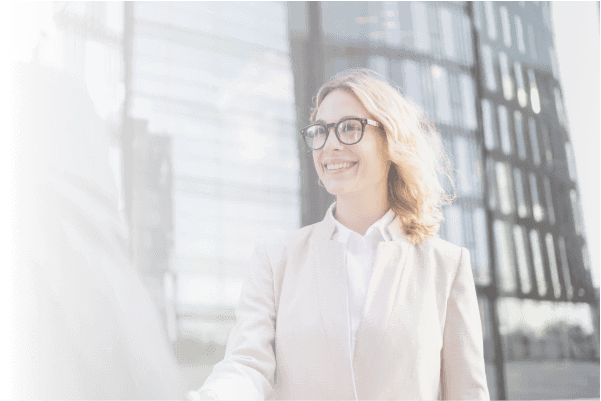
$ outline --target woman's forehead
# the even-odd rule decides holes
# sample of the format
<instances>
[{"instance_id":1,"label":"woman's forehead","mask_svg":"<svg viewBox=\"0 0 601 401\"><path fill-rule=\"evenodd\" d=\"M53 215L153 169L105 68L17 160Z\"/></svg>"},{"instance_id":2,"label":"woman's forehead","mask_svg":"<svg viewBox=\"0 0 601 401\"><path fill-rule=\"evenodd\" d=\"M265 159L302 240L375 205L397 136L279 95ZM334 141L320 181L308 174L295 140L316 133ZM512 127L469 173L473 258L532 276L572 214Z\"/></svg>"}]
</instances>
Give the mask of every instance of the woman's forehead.
<instances>
[{"instance_id":1,"label":"woman's forehead","mask_svg":"<svg viewBox=\"0 0 601 401\"><path fill-rule=\"evenodd\" d=\"M344 90L336 89L330 93L324 98L319 107L315 119L318 120L338 120L347 116L354 116L368 118L369 114L358 99L352 94Z\"/></svg>"}]
</instances>

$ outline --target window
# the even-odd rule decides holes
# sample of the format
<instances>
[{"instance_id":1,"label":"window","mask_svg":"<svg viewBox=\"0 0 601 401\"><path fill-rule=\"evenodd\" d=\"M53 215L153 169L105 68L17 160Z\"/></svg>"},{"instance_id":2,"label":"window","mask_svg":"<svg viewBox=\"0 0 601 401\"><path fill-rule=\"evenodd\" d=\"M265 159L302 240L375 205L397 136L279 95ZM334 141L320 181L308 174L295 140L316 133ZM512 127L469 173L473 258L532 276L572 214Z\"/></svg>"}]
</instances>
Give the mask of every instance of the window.
<instances>
[{"instance_id":1,"label":"window","mask_svg":"<svg viewBox=\"0 0 601 401\"><path fill-rule=\"evenodd\" d=\"M487 31L488 35L491 40L496 40L497 36L496 19L495 21L494 2L486 1L488 2L484 2L485 14L486 15Z\"/></svg>"},{"instance_id":2,"label":"window","mask_svg":"<svg viewBox=\"0 0 601 401\"><path fill-rule=\"evenodd\" d=\"M485 84L487 89L491 92L496 92L497 88L495 72L493 56L491 49L487 44L482 47L482 53L484 66L485 76Z\"/></svg>"},{"instance_id":3,"label":"window","mask_svg":"<svg viewBox=\"0 0 601 401\"><path fill-rule=\"evenodd\" d=\"M519 104L522 108L526 107L527 103L527 95L525 87L522 69L520 61L514 61L514 71L516 79L517 92L517 96Z\"/></svg>"},{"instance_id":4,"label":"window","mask_svg":"<svg viewBox=\"0 0 601 401\"><path fill-rule=\"evenodd\" d=\"M549 131L546 124L542 123L540 125L544 148L545 150L545 156L547 163L548 167L552 167L553 165L553 157L550 139L549 132Z\"/></svg>"},{"instance_id":5,"label":"window","mask_svg":"<svg viewBox=\"0 0 601 401\"><path fill-rule=\"evenodd\" d=\"M526 198L523 183L522 174L520 169L516 168L514 170L514 178L516 190L518 214L520 218L526 218L529 214L528 203L526 202Z\"/></svg>"},{"instance_id":6,"label":"window","mask_svg":"<svg viewBox=\"0 0 601 401\"><path fill-rule=\"evenodd\" d=\"M554 208L553 203L551 187L549 178L546 175L543 179L544 184L545 196L548 212L548 216L549 224L553 225L555 222Z\"/></svg>"},{"instance_id":7,"label":"window","mask_svg":"<svg viewBox=\"0 0 601 401\"><path fill-rule=\"evenodd\" d=\"M528 24L529 41L530 51L532 59L536 60L537 59L536 46L535 34L532 25Z\"/></svg>"},{"instance_id":8,"label":"window","mask_svg":"<svg viewBox=\"0 0 601 401\"><path fill-rule=\"evenodd\" d=\"M448 241L458 246L464 246L463 222L462 211L460 206L454 205L450 205L445 208L445 222L447 238Z\"/></svg>"},{"instance_id":9,"label":"window","mask_svg":"<svg viewBox=\"0 0 601 401\"><path fill-rule=\"evenodd\" d=\"M524 294L528 294L532 291L531 283L529 258L526 249L526 237L524 233L524 228L516 224L513 228L513 235L516 251L516 255L518 266L518 271L519 275L521 292Z\"/></svg>"},{"instance_id":10,"label":"window","mask_svg":"<svg viewBox=\"0 0 601 401\"><path fill-rule=\"evenodd\" d=\"M500 205L500 210L503 214L507 215L511 214L514 210L513 199L513 193L511 176L511 172L509 167L507 163L496 162L495 168L498 190Z\"/></svg>"},{"instance_id":11,"label":"window","mask_svg":"<svg viewBox=\"0 0 601 401\"><path fill-rule=\"evenodd\" d=\"M489 195L488 198L489 208L492 210L496 210L499 206L499 197L495 175L495 162L491 159L487 159L486 164L486 172L488 180L487 179L488 185L488 191Z\"/></svg>"},{"instance_id":12,"label":"window","mask_svg":"<svg viewBox=\"0 0 601 401\"><path fill-rule=\"evenodd\" d=\"M566 117L564 113L564 109L562 100L560 92L558 88L555 88L554 91L556 109L560 124L566 129L567 129L567 124Z\"/></svg>"},{"instance_id":13,"label":"window","mask_svg":"<svg viewBox=\"0 0 601 401\"><path fill-rule=\"evenodd\" d=\"M570 201L573 219L575 230L578 235L582 235L584 231L583 228L582 217L578 195L575 189L570 189Z\"/></svg>"},{"instance_id":14,"label":"window","mask_svg":"<svg viewBox=\"0 0 601 401\"><path fill-rule=\"evenodd\" d=\"M516 38L518 46L518 49L520 53L525 54L524 36L521 18L520 17L519 15L515 15L516 34Z\"/></svg>"},{"instance_id":15,"label":"window","mask_svg":"<svg viewBox=\"0 0 601 401\"><path fill-rule=\"evenodd\" d=\"M541 112L539 94L536 82L534 71L529 69L528 71L528 75L530 84L530 91L531 103L533 111L537 114Z\"/></svg>"},{"instance_id":16,"label":"window","mask_svg":"<svg viewBox=\"0 0 601 401\"><path fill-rule=\"evenodd\" d=\"M481 17L482 9L481 11L482 2L474 2L472 3L473 7L474 19L474 24L477 30L481 32L482 26Z\"/></svg>"},{"instance_id":17,"label":"window","mask_svg":"<svg viewBox=\"0 0 601 401\"><path fill-rule=\"evenodd\" d=\"M571 282L571 278L569 265L567 257L567 253L564 238L560 236L558 241L560 257L562 271L563 275L564 283L566 290L567 299L570 300L573 298L573 288Z\"/></svg>"},{"instance_id":18,"label":"window","mask_svg":"<svg viewBox=\"0 0 601 401\"><path fill-rule=\"evenodd\" d=\"M504 154L508 155L512 153L512 145L509 130L509 118L508 114L507 109L504 105L500 105L497 107L498 113L501 142L501 147Z\"/></svg>"},{"instance_id":19,"label":"window","mask_svg":"<svg viewBox=\"0 0 601 401\"><path fill-rule=\"evenodd\" d=\"M421 75L419 69L419 64L411 60L405 60L402 65L404 81L404 86L406 95L414 101L418 105L422 105L422 100L420 86L421 79Z\"/></svg>"},{"instance_id":20,"label":"window","mask_svg":"<svg viewBox=\"0 0 601 401\"><path fill-rule=\"evenodd\" d=\"M534 216L535 221L539 222L543 220L544 216L544 210L540 203L539 196L538 186L536 176L534 173L530 173L529 176L530 187L532 204L533 218Z\"/></svg>"},{"instance_id":21,"label":"window","mask_svg":"<svg viewBox=\"0 0 601 401\"><path fill-rule=\"evenodd\" d=\"M469 75L465 74L460 74L459 79L460 86L463 108L463 121L467 129L473 130L477 129L478 125L475 108L474 87L472 79Z\"/></svg>"},{"instance_id":22,"label":"window","mask_svg":"<svg viewBox=\"0 0 601 401\"><path fill-rule=\"evenodd\" d=\"M537 132L536 127L536 122L533 117L529 117L529 134L531 143L534 165L539 166L541 162L540 153L538 142Z\"/></svg>"},{"instance_id":23,"label":"window","mask_svg":"<svg viewBox=\"0 0 601 401\"><path fill-rule=\"evenodd\" d=\"M475 239L475 248L476 254L474 258L475 265L477 266L477 274L475 275L475 279L478 284L485 285L490 284L490 276L488 255L488 239L486 219L486 214L483 208L477 207L473 209L473 228Z\"/></svg>"},{"instance_id":24,"label":"window","mask_svg":"<svg viewBox=\"0 0 601 401\"><path fill-rule=\"evenodd\" d=\"M462 44L464 59L465 64L472 66L473 62L472 37L471 28L471 23L469 18L466 14L461 14L460 17L462 28L461 42Z\"/></svg>"},{"instance_id":25,"label":"window","mask_svg":"<svg viewBox=\"0 0 601 401\"><path fill-rule=\"evenodd\" d=\"M576 171L575 159L571 142L567 141L565 144L566 157L567 161L568 169L569 176L572 181L576 181L577 172Z\"/></svg>"},{"instance_id":26,"label":"window","mask_svg":"<svg viewBox=\"0 0 601 401\"><path fill-rule=\"evenodd\" d=\"M430 68L434 86L434 94L436 102L436 112L438 121L445 124L452 124L452 118L448 77L446 69L436 65L432 65Z\"/></svg>"},{"instance_id":27,"label":"window","mask_svg":"<svg viewBox=\"0 0 601 401\"><path fill-rule=\"evenodd\" d=\"M516 289L514 255L512 243L507 227L507 223L496 219L493 225L493 229L495 240L496 262L498 270L497 274L500 290L505 293L515 293Z\"/></svg>"},{"instance_id":28,"label":"window","mask_svg":"<svg viewBox=\"0 0 601 401\"><path fill-rule=\"evenodd\" d=\"M547 250L547 254L549 261L549 267L551 275L551 280L553 288L555 298L558 299L561 297L561 287L558 274L556 258L554 246L554 242L553 237L551 233L546 233L545 239Z\"/></svg>"},{"instance_id":29,"label":"window","mask_svg":"<svg viewBox=\"0 0 601 401\"><path fill-rule=\"evenodd\" d=\"M483 122L484 140L486 148L490 150L496 147L497 141L496 136L495 123L493 117L492 108L490 102L486 99L482 99L481 103L482 107L483 117Z\"/></svg>"},{"instance_id":30,"label":"window","mask_svg":"<svg viewBox=\"0 0 601 401\"><path fill-rule=\"evenodd\" d=\"M463 195L469 195L474 191L471 184L473 175L470 167L471 155L469 149L469 144L467 139L461 136L456 136L453 138L454 144L455 164L457 165L460 175L458 182L459 186L459 192Z\"/></svg>"},{"instance_id":31,"label":"window","mask_svg":"<svg viewBox=\"0 0 601 401\"><path fill-rule=\"evenodd\" d=\"M530 238L532 254L533 258L535 275L537 283L538 292L540 296L545 296L547 292L547 289L544 272L544 265L543 258L540 245L539 236L537 231L533 229L530 232Z\"/></svg>"},{"instance_id":32,"label":"window","mask_svg":"<svg viewBox=\"0 0 601 401\"><path fill-rule=\"evenodd\" d=\"M368 58L368 67L372 70L383 76L384 78L388 78L388 59L380 56L373 56Z\"/></svg>"},{"instance_id":33,"label":"window","mask_svg":"<svg viewBox=\"0 0 601 401\"><path fill-rule=\"evenodd\" d=\"M502 28L503 36L503 40L506 47L510 48L511 46L511 32L510 21L507 9L505 6L501 6L499 10L500 12Z\"/></svg>"},{"instance_id":34,"label":"window","mask_svg":"<svg viewBox=\"0 0 601 401\"><path fill-rule=\"evenodd\" d=\"M402 41L402 34L400 20L400 15L399 11L398 2L382 2L382 15L385 33L386 34L385 39L387 44L391 46L397 46L401 45Z\"/></svg>"},{"instance_id":35,"label":"window","mask_svg":"<svg viewBox=\"0 0 601 401\"><path fill-rule=\"evenodd\" d=\"M552 70L553 76L556 80L559 80L559 74L558 65L556 57L556 54L553 47L549 47L549 55L551 63Z\"/></svg>"},{"instance_id":36,"label":"window","mask_svg":"<svg viewBox=\"0 0 601 401\"><path fill-rule=\"evenodd\" d=\"M525 160L527 156L526 152L526 148L523 130L523 126L522 115L520 111L516 110L514 113L514 126L516 139L518 150L518 154L521 160Z\"/></svg>"},{"instance_id":37,"label":"window","mask_svg":"<svg viewBox=\"0 0 601 401\"><path fill-rule=\"evenodd\" d=\"M509 69L508 59L506 54L503 52L499 52L499 61L501 73L501 77L503 93L505 100L512 100L514 95L513 83Z\"/></svg>"},{"instance_id":38,"label":"window","mask_svg":"<svg viewBox=\"0 0 601 401\"><path fill-rule=\"evenodd\" d=\"M423 52L428 52L430 49L430 35L428 27L427 6L422 2L411 2L412 19L414 36L414 44L416 49Z\"/></svg>"},{"instance_id":39,"label":"window","mask_svg":"<svg viewBox=\"0 0 601 401\"><path fill-rule=\"evenodd\" d=\"M453 60L457 58L457 55L455 43L455 32L459 30L453 26L453 14L448 9L444 8L440 8L439 13L440 23L442 30L441 34L444 47L444 52L447 58Z\"/></svg>"}]
</instances>

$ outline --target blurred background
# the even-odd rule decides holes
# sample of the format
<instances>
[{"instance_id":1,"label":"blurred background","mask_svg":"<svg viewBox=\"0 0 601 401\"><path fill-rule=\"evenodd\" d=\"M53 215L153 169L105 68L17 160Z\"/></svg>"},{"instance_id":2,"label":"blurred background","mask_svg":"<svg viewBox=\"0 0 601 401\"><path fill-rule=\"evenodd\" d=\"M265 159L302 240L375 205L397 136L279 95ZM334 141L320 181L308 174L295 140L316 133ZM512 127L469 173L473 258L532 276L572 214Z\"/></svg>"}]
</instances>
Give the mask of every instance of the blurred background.
<instances>
[{"instance_id":1,"label":"blurred background","mask_svg":"<svg viewBox=\"0 0 601 401\"><path fill-rule=\"evenodd\" d=\"M492 399L544 399L599 398L599 3L493 2L298 2L73 2L13 3L9 36L22 39L6 43L12 62L48 66L70 76L74 85L86 90L105 125L112 152L107 156L120 190L120 210L128 228L129 255L161 314L162 323L190 389L200 387L214 365L223 358L228 335L235 322L235 308L255 241L320 221L333 199L318 183L312 159L296 132L308 123L312 99L320 85L336 73L352 67L369 67L388 78L425 110L438 127L456 171L457 201L446 209L440 237L470 250L482 321L488 384Z\"/></svg>"}]
</instances>

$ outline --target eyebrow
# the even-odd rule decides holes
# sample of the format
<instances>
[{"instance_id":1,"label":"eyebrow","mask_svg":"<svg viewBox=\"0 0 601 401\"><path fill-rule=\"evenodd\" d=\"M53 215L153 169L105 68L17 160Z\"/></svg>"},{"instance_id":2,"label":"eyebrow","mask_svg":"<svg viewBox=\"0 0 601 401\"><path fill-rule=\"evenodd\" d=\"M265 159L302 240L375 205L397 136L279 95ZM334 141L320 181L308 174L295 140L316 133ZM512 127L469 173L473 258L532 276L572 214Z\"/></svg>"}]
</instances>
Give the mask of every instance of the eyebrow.
<instances>
[{"instance_id":1,"label":"eyebrow","mask_svg":"<svg viewBox=\"0 0 601 401\"><path fill-rule=\"evenodd\" d=\"M345 115L347 116L343 116L338 122L347 118L362 118L357 116L351 115ZM319 123L326 124L326 122L324 120L320 119L314 122L315 124Z\"/></svg>"}]
</instances>

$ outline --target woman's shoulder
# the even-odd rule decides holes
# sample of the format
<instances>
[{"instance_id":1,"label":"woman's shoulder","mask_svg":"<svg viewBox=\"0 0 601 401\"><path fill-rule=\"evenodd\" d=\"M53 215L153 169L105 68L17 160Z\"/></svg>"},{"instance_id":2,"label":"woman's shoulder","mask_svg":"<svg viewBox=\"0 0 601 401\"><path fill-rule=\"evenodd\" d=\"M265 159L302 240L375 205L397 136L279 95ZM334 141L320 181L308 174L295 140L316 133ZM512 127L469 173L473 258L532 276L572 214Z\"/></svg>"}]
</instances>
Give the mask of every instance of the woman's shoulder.
<instances>
[{"instance_id":1,"label":"woman's shoulder","mask_svg":"<svg viewBox=\"0 0 601 401\"><path fill-rule=\"evenodd\" d=\"M439 237L431 237L421 243L415 246L417 252L425 256L433 257L438 260L440 260L453 265L458 265L462 255L462 251L464 248L451 243Z\"/></svg>"}]
</instances>

